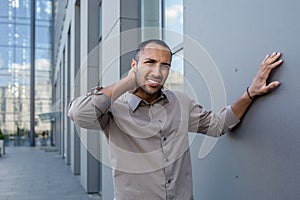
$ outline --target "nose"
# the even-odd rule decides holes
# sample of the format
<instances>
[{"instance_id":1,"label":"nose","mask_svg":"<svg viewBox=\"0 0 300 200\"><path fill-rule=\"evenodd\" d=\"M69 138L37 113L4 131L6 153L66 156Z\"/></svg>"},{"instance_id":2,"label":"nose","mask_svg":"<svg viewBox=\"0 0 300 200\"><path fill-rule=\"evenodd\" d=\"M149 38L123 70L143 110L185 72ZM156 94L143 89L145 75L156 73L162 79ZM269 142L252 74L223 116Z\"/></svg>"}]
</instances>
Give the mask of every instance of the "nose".
<instances>
[{"instance_id":1,"label":"nose","mask_svg":"<svg viewBox=\"0 0 300 200\"><path fill-rule=\"evenodd\" d=\"M156 65L152 67L151 74L153 77L161 77L161 71L160 64L158 63L156 64L154 64Z\"/></svg>"}]
</instances>

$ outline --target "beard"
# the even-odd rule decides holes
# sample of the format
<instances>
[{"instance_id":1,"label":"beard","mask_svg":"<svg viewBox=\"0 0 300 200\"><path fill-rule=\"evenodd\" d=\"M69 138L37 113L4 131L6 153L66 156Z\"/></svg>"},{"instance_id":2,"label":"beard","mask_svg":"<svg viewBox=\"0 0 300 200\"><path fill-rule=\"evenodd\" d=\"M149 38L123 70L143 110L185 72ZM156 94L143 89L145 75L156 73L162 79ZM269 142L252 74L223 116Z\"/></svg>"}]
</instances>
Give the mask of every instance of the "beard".
<instances>
[{"instance_id":1,"label":"beard","mask_svg":"<svg viewBox=\"0 0 300 200\"><path fill-rule=\"evenodd\" d=\"M158 93L160 93L162 86L160 86L154 89L156 90L154 91L147 89L148 88L144 85L142 85L137 88L144 93L149 96L152 96Z\"/></svg>"},{"instance_id":2,"label":"beard","mask_svg":"<svg viewBox=\"0 0 300 200\"><path fill-rule=\"evenodd\" d=\"M157 94L160 93L161 89L162 89L163 85L158 86L160 87L152 88L152 90L147 88L147 85L140 83L142 82L138 80L140 80L138 75L136 73L136 85L139 87L136 89L148 96L152 96ZM151 88L152 87L148 86L149 87Z\"/></svg>"}]
</instances>

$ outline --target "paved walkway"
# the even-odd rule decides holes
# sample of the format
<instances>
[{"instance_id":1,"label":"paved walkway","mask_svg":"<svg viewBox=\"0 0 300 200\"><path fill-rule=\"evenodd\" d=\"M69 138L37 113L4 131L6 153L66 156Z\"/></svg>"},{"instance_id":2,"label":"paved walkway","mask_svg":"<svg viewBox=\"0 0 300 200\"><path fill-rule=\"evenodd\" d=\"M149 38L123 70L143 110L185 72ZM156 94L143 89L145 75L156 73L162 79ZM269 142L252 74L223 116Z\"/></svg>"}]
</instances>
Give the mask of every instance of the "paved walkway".
<instances>
[{"instance_id":1,"label":"paved walkway","mask_svg":"<svg viewBox=\"0 0 300 200\"><path fill-rule=\"evenodd\" d=\"M90 195L86 193L80 184L80 177L72 174L70 167L65 164L63 159L55 152L46 152L38 147L7 147L5 155L0 157L0 200L100 200L99 195Z\"/></svg>"}]
</instances>

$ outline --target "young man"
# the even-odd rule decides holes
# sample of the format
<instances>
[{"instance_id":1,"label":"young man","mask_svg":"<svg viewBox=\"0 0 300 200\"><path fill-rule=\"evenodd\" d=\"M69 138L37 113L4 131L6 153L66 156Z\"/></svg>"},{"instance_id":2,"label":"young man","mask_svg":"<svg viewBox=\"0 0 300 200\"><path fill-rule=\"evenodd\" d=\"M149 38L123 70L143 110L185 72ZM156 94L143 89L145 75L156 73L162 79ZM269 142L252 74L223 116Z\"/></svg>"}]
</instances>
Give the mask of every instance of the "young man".
<instances>
[{"instance_id":1,"label":"young man","mask_svg":"<svg viewBox=\"0 0 300 200\"><path fill-rule=\"evenodd\" d=\"M189 98L186 94L176 91L164 90L163 86L167 78L171 66L172 54L170 48L163 42L159 40L149 40L140 44L131 63L131 69L126 77L112 85L105 87L97 87L89 94L78 98L72 101L69 108L69 116L75 123L84 128L91 129L102 129L107 137L110 148L110 158L113 171L115 199L122 200L145 199L149 200L166 199L193 200L192 183L192 173L188 137L188 132L197 132L218 137L236 125L240 120L255 97L267 93L272 89L278 87L280 83L276 81L266 85L266 81L271 71L283 62L279 58L281 53L274 53L264 58L256 75L247 91L233 104L225 108L219 113L214 113L206 110Z\"/></svg>"}]
</instances>

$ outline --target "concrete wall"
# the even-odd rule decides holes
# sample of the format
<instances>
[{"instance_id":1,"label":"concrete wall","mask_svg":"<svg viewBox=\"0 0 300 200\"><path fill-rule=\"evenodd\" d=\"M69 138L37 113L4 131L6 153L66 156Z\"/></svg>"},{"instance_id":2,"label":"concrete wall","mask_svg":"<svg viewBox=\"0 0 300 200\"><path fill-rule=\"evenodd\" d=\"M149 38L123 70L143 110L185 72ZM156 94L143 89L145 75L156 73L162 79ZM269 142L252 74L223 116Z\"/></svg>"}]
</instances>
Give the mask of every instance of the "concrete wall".
<instances>
[{"instance_id":1,"label":"concrete wall","mask_svg":"<svg viewBox=\"0 0 300 200\"><path fill-rule=\"evenodd\" d=\"M265 55L277 51L283 52L284 64L272 74L270 80L281 80L282 86L268 95L261 97L254 102L240 125L226 136L218 140L216 145L207 157L200 160L198 156L199 149L205 137L197 136L191 146L192 152L195 199L268 199L272 200L291 199L299 199L300 195L299 187L300 183L300 159L298 147L300 143L300 137L299 132L300 126L298 122L300 106L298 102L300 91L298 83L300 71L299 64L300 41L297 37L300 33L300 27L298 22L300 3L296 1L272 1L268 0L264 1L255 0L251 1L225 1L219 0L207 1L186 0L184 4L184 32L205 48L208 52L220 71L226 92L226 99L229 104L243 93L255 74L260 63ZM212 79L216 77L196 77L192 66L186 63L185 72L188 80L195 80L192 84L201 103L210 109L211 101L208 90L210 86L206 85L204 79ZM185 46L185 52L193 53ZM204 64L201 60L197 60L199 65Z\"/></svg>"}]
</instances>

